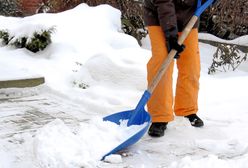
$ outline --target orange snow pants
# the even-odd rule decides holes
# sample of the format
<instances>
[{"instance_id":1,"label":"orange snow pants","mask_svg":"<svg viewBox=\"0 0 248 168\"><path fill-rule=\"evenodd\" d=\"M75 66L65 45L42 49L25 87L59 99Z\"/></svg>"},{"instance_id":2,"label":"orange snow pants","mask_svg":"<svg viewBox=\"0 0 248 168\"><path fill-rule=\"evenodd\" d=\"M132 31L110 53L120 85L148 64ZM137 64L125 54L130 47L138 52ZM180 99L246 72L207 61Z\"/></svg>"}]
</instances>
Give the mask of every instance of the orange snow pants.
<instances>
[{"instance_id":1,"label":"orange snow pants","mask_svg":"<svg viewBox=\"0 0 248 168\"><path fill-rule=\"evenodd\" d=\"M193 28L189 35L186 39L184 43L186 47L184 51L180 54L180 58L172 62L162 78L153 92L151 97L147 104L148 110L152 117L152 122L168 122L174 120L174 112L176 116L184 116L197 113L198 109L198 93L199 89L200 67L200 60L198 42L198 30ZM148 26L148 30L150 38L152 49L152 56L147 65L147 74L148 84L151 82L160 66L161 66L162 62L166 58L168 54L165 41L164 34L160 26ZM175 98L173 95L173 72L174 62L176 62L178 71L176 87L175 94Z\"/></svg>"}]
</instances>

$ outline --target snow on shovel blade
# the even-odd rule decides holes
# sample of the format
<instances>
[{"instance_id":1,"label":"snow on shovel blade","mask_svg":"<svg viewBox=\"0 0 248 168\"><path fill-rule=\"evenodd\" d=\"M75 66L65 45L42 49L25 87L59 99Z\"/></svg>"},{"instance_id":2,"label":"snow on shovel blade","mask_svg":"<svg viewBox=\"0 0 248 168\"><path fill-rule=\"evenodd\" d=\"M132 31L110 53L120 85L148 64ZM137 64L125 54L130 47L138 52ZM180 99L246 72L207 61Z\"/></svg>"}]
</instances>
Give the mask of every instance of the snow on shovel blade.
<instances>
[{"instance_id":1,"label":"snow on shovel blade","mask_svg":"<svg viewBox=\"0 0 248 168\"><path fill-rule=\"evenodd\" d=\"M111 154L113 154L119 151L124 149L129 146L135 143L140 139L142 138L142 137L146 132L149 126L151 121L151 117L150 115L144 108L145 105L149 99L151 95L150 94L148 91L145 91L143 95L135 109L133 110L126 111L120 112L107 116L102 119L105 121L110 121L120 125L120 122L124 120L128 120L128 122L127 126L136 125L140 125L145 124L143 128L133 135L126 140L122 143L106 154L102 157L102 159L103 161L105 157Z\"/></svg>"},{"instance_id":2,"label":"snow on shovel blade","mask_svg":"<svg viewBox=\"0 0 248 168\"><path fill-rule=\"evenodd\" d=\"M116 153L121 150L125 149L127 147L132 145L138 141L146 132L149 126L151 119L150 115L143 109L143 111L145 115L142 125L143 124L145 123L145 126L139 131L132 136L130 137L122 143L106 154L102 157L102 159L103 161L105 157L112 154ZM119 125L121 120L128 120L132 114L133 112L133 110L129 110L131 111L126 111L113 114L113 115L108 116L102 119L105 121L110 121L115 123Z\"/></svg>"}]
</instances>

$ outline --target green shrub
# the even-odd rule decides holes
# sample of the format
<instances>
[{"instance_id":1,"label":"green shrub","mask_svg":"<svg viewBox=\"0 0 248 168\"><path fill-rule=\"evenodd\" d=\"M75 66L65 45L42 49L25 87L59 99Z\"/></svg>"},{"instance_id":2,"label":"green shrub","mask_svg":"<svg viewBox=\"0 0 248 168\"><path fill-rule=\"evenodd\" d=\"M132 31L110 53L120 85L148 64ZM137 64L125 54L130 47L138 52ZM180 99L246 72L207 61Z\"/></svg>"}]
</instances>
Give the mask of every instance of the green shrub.
<instances>
[{"instance_id":1,"label":"green shrub","mask_svg":"<svg viewBox=\"0 0 248 168\"><path fill-rule=\"evenodd\" d=\"M0 39L1 39L3 44L6 45L8 44L9 40L9 34L7 30L0 30Z\"/></svg>"},{"instance_id":2,"label":"green shrub","mask_svg":"<svg viewBox=\"0 0 248 168\"><path fill-rule=\"evenodd\" d=\"M51 39L51 35L54 31L54 28L51 28L48 30L41 31L43 32L39 34L40 33L35 32L33 36L29 42L27 43L26 44L26 48L31 51L33 52L37 52L43 50L52 42Z\"/></svg>"},{"instance_id":3,"label":"green shrub","mask_svg":"<svg viewBox=\"0 0 248 168\"><path fill-rule=\"evenodd\" d=\"M37 31L33 33L32 37L19 37L13 41L13 40L15 37L14 36L10 37L9 32L5 30L0 30L0 39L2 39L3 44L6 45L12 45L16 47L17 48L25 48L35 53L39 51L43 50L52 42L51 38L51 34L56 30L54 29L56 28L52 27L47 30L42 30L38 32Z\"/></svg>"}]
</instances>

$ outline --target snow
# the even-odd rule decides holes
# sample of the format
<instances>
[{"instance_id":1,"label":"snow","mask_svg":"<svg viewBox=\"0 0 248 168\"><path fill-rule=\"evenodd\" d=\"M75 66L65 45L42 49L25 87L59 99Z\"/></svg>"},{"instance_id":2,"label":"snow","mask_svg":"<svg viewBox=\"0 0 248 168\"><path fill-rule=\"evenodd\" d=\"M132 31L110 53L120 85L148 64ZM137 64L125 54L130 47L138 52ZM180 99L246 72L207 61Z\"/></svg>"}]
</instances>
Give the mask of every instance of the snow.
<instances>
[{"instance_id":1,"label":"snow","mask_svg":"<svg viewBox=\"0 0 248 168\"><path fill-rule=\"evenodd\" d=\"M151 138L146 134L142 139L122 153L107 157L105 162L100 161L102 155L138 130L132 127L128 130L125 124L118 126L112 123L101 121L102 117L116 112L129 110L134 108L146 87L146 64L150 58L151 53L148 39L144 39L142 49L134 38L121 32L120 11L107 5L102 5L95 7L90 7L85 4L81 4L74 9L56 14L38 14L30 17L18 18L0 16L0 29L8 29L15 36L25 35L30 36L32 32L46 28L55 27L56 30L52 36L52 44L43 51L34 54L24 49L16 49L11 46L0 46L0 80L17 79L36 76L44 76L46 80L45 88L68 98L74 102L80 104L86 115L93 114L88 122L83 122L76 128L72 129L61 120L56 119L37 130L34 137L28 133L14 136L17 140L23 138L25 141L14 150L7 151L2 148L11 144L4 140L0 140L0 168L21 167L44 168L110 167L185 168L213 168L217 167L238 168L246 168L248 159L248 134L247 91L248 74L247 61L234 72L218 73L214 75L208 75L207 72L216 48L206 44L200 43L201 61L202 68L201 72L199 102L199 115L205 122L205 126L199 129L191 127L188 121L181 117L176 117L174 121L169 124L164 137L160 138ZM25 164L15 165L14 163L18 157L25 158ZM19 89L1 89L0 92L13 94ZM247 44L248 37L244 36L237 40L239 44ZM208 39L213 37L207 34L200 34L200 38ZM23 95L27 94L28 89L24 91ZM82 90L81 86L87 87Z\"/></svg>"},{"instance_id":2,"label":"snow","mask_svg":"<svg viewBox=\"0 0 248 168\"><path fill-rule=\"evenodd\" d=\"M113 154L106 156L104 160L105 161L111 163L121 163L122 161L122 159L120 155L116 154Z\"/></svg>"},{"instance_id":3,"label":"snow","mask_svg":"<svg viewBox=\"0 0 248 168\"><path fill-rule=\"evenodd\" d=\"M231 44L235 44L244 46L248 46L248 40L247 42L248 35L242 36L237 38L233 40L224 40L213 35L205 33L200 33L199 35L199 39L208 40L213 41L226 43Z\"/></svg>"},{"instance_id":4,"label":"snow","mask_svg":"<svg viewBox=\"0 0 248 168\"><path fill-rule=\"evenodd\" d=\"M98 118L98 117L88 123L82 123L75 134L60 120L56 120L48 124L42 128L38 131L34 140L34 148L35 154L39 162L42 167L55 167L59 168L64 167L88 167L94 165L91 160L101 160L104 155L109 152L145 126L143 125L133 125L127 128L127 121L123 121L120 125L107 121L103 122L102 118ZM106 161L109 162L115 163L121 162L120 156L109 156ZM94 140L94 144L92 144L92 140Z\"/></svg>"}]
</instances>

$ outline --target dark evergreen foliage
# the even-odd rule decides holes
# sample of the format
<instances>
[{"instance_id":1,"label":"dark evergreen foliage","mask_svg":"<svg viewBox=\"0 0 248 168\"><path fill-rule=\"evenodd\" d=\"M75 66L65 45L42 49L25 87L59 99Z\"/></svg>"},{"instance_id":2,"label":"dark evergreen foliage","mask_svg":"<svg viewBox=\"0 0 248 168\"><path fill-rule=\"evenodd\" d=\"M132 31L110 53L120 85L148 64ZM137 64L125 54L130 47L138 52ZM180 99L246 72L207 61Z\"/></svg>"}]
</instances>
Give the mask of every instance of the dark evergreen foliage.
<instances>
[{"instance_id":1,"label":"dark evergreen foliage","mask_svg":"<svg viewBox=\"0 0 248 168\"><path fill-rule=\"evenodd\" d=\"M214 35L223 39L231 40L244 35L248 35L248 1L246 0L234 0L236 1L228 0L217 0L217 2L202 15L201 18L200 30Z\"/></svg>"},{"instance_id":2,"label":"dark evergreen foliage","mask_svg":"<svg viewBox=\"0 0 248 168\"><path fill-rule=\"evenodd\" d=\"M1 39L3 44L6 45L8 44L9 40L9 33L5 30L1 30L0 33L0 39Z\"/></svg>"},{"instance_id":3,"label":"dark evergreen foliage","mask_svg":"<svg viewBox=\"0 0 248 168\"><path fill-rule=\"evenodd\" d=\"M0 15L9 16L18 16L22 15L22 13L19 6L18 0L0 0Z\"/></svg>"},{"instance_id":4,"label":"dark evergreen foliage","mask_svg":"<svg viewBox=\"0 0 248 168\"><path fill-rule=\"evenodd\" d=\"M13 41L14 37L10 37L10 36L7 30L0 30L0 39L2 39L2 43L5 45L12 45L16 47L17 48L25 48L35 53L36 52L43 50L52 42L51 38L51 34L54 32L55 28L53 27L47 30L43 30L40 32L34 32L33 36L30 38L23 36L25 37L20 37Z\"/></svg>"},{"instance_id":5,"label":"dark evergreen foliage","mask_svg":"<svg viewBox=\"0 0 248 168\"><path fill-rule=\"evenodd\" d=\"M33 52L37 52L43 50L52 42L51 39L51 34L52 34L54 30L52 27L51 29L42 31L42 33L37 33L36 31L31 39L27 44L26 42L25 48L26 48L31 51Z\"/></svg>"}]
</instances>

